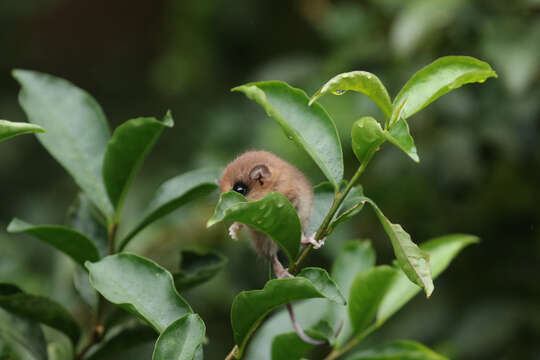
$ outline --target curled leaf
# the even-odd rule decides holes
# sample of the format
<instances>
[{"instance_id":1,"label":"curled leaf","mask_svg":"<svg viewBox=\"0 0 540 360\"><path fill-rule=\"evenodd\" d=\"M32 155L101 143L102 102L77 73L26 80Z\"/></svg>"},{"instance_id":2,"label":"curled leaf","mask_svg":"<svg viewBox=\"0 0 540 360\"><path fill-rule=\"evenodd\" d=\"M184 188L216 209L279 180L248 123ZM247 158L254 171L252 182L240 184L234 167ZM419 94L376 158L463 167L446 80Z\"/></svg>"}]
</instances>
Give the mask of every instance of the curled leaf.
<instances>
[{"instance_id":1,"label":"curled leaf","mask_svg":"<svg viewBox=\"0 0 540 360\"><path fill-rule=\"evenodd\" d=\"M233 88L232 91L241 91L249 98L255 101L264 108L268 115L278 122L284 131L287 137L297 143L312 158L336 189L343 178L343 158L340 140L334 122L321 105L317 104L309 107L307 95L302 90L290 87L287 83L276 81L251 83Z\"/></svg>"},{"instance_id":2,"label":"curled leaf","mask_svg":"<svg viewBox=\"0 0 540 360\"><path fill-rule=\"evenodd\" d=\"M377 104L388 119L392 112L392 104L388 92L378 77L371 73L364 71L353 71L351 72L343 73L335 76L323 85L312 97L309 102L310 106L319 98L328 93L332 93L336 95L340 95L350 90L362 93L367 96Z\"/></svg>"},{"instance_id":3,"label":"curled leaf","mask_svg":"<svg viewBox=\"0 0 540 360\"><path fill-rule=\"evenodd\" d=\"M207 221L207 228L219 222L226 220L236 221L247 225L266 234L272 239L281 247L288 257L291 263L295 260L299 250L301 233L301 224L297 213L294 207L286 197L280 193L276 192L270 193L260 200L248 202L243 196L236 192L232 191L222 194L216 207L214 215Z\"/></svg>"}]
</instances>

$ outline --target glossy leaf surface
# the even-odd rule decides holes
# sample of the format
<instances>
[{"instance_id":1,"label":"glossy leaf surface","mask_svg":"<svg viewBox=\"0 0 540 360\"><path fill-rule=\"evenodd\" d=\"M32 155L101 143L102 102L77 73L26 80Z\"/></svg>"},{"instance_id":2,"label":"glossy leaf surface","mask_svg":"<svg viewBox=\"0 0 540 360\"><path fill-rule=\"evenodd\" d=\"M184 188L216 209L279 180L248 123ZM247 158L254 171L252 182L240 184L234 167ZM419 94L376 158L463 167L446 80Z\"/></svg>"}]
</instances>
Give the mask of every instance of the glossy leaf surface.
<instances>
[{"instance_id":1,"label":"glossy leaf surface","mask_svg":"<svg viewBox=\"0 0 540 360\"><path fill-rule=\"evenodd\" d=\"M142 165L144 160L156 142L165 127L171 127L175 124L169 111L163 121L159 121L154 118L139 118L128 120L116 129L108 143L104 158L103 167L103 177L108 196L116 210L116 216L118 217L125 196L132 181Z\"/></svg>"},{"instance_id":2,"label":"glossy leaf surface","mask_svg":"<svg viewBox=\"0 0 540 360\"><path fill-rule=\"evenodd\" d=\"M90 282L95 289L111 302L118 305L139 317L153 327L158 333L162 333L170 324L187 313L191 313L191 309L184 299L179 295L174 286L172 275L166 270L154 262L133 254L123 253L106 257L95 263L88 262L85 264L90 274Z\"/></svg>"},{"instance_id":3,"label":"glossy leaf surface","mask_svg":"<svg viewBox=\"0 0 540 360\"><path fill-rule=\"evenodd\" d=\"M380 145L385 141L385 135L379 123L373 117L362 117L353 124L351 134L353 151L360 163L361 163L369 159Z\"/></svg>"},{"instance_id":4,"label":"glossy leaf surface","mask_svg":"<svg viewBox=\"0 0 540 360\"><path fill-rule=\"evenodd\" d=\"M337 341L341 342L349 337L352 332L347 314L347 307L323 298L316 298L293 303L296 319L305 331L320 330L320 323L324 322L332 328L332 334L341 326L341 321L345 320ZM375 261L375 254L369 242L356 240L347 242L339 253L333 264L331 275L341 290L345 298L348 298L348 291L355 276L360 272L374 265ZM271 316L262 323L260 328L255 332L246 349L245 354L245 359L254 359L271 360L271 350L274 339L281 334L293 331L288 313L284 307L273 312ZM335 339L329 337L329 342L334 346Z\"/></svg>"},{"instance_id":5,"label":"glossy leaf surface","mask_svg":"<svg viewBox=\"0 0 540 360\"><path fill-rule=\"evenodd\" d=\"M455 256L465 247L471 244L478 242L478 238L471 235L454 234L444 236L430 240L422 244L420 248L429 255L433 278L435 278L444 271ZM400 272L389 290L383 300L377 314L377 322L383 322L398 310L421 290L418 287L410 282L406 275Z\"/></svg>"},{"instance_id":6,"label":"glossy leaf surface","mask_svg":"<svg viewBox=\"0 0 540 360\"><path fill-rule=\"evenodd\" d=\"M364 329L368 327L375 317L380 304L382 300L398 274L398 270L388 266L380 266L368 269L358 274L355 278L351 286L348 305L349 318L356 334L361 333Z\"/></svg>"},{"instance_id":7,"label":"glossy leaf surface","mask_svg":"<svg viewBox=\"0 0 540 360\"><path fill-rule=\"evenodd\" d=\"M296 300L312 298L325 298L343 305L345 304L345 300L337 286L325 270L318 268L304 268L295 278L281 279L276 279L268 281L262 290L245 291L236 296L233 302L231 312L231 321L233 329L233 335L241 355L249 338L262 320L270 311L277 307Z\"/></svg>"},{"instance_id":8,"label":"glossy leaf surface","mask_svg":"<svg viewBox=\"0 0 540 360\"><path fill-rule=\"evenodd\" d=\"M77 344L80 336L80 328L69 312L63 306L52 300L42 296L27 294L14 285L0 283L0 307L11 313L24 317L33 321L39 322L61 331L67 335L72 340L73 344Z\"/></svg>"},{"instance_id":9,"label":"glossy leaf surface","mask_svg":"<svg viewBox=\"0 0 540 360\"><path fill-rule=\"evenodd\" d=\"M385 231L390 239L399 265L404 272L411 281L424 289L427 297L430 296L434 289L430 266L430 262L429 255L418 247L411 239L410 235L398 224L393 224L382 212L374 202L369 199L367 200L374 210Z\"/></svg>"},{"instance_id":10,"label":"glossy leaf surface","mask_svg":"<svg viewBox=\"0 0 540 360\"><path fill-rule=\"evenodd\" d=\"M349 90L362 93L367 96L377 104L388 119L392 112L392 104L388 92L378 77L371 73L363 71L353 71L351 72L343 73L335 76L326 83L314 94L309 103L310 105L319 98L329 93L336 95L340 95Z\"/></svg>"},{"instance_id":11,"label":"glossy leaf surface","mask_svg":"<svg viewBox=\"0 0 540 360\"><path fill-rule=\"evenodd\" d=\"M8 226L7 231L11 233L17 233L24 232L37 238L42 241L47 243L69 256L77 263L84 267L85 261L96 261L100 258L98 250L92 241L82 234L68 227L52 225L39 225L35 226L27 223L15 217Z\"/></svg>"},{"instance_id":12,"label":"glossy leaf surface","mask_svg":"<svg viewBox=\"0 0 540 360\"><path fill-rule=\"evenodd\" d=\"M313 207L310 219L308 226L308 234L314 234L323 222L331 207L334 198L335 192L334 186L328 182L324 182L317 185L313 187Z\"/></svg>"},{"instance_id":13,"label":"glossy leaf surface","mask_svg":"<svg viewBox=\"0 0 540 360\"><path fill-rule=\"evenodd\" d=\"M420 161L414 141L410 133L409 127L407 123L403 118L399 118L393 126L385 133L391 136L386 136L387 140L395 145L409 156L413 161L418 162Z\"/></svg>"},{"instance_id":14,"label":"glossy leaf surface","mask_svg":"<svg viewBox=\"0 0 540 360\"><path fill-rule=\"evenodd\" d=\"M375 265L375 261L376 257L375 252L369 241L364 241L355 240L346 242L333 263L331 273L333 278L341 289L346 299L350 299L350 293L353 282L357 275L371 268ZM337 344L339 346L352 335L353 329L348 314L348 307L351 305L348 302L347 307L337 306L332 306L330 315L333 323L338 324L343 320L343 325L341 331L338 336Z\"/></svg>"},{"instance_id":15,"label":"glossy leaf surface","mask_svg":"<svg viewBox=\"0 0 540 360\"><path fill-rule=\"evenodd\" d=\"M232 89L232 91L240 91L263 107L269 116L276 120L282 128L288 138L296 142L312 158L332 184L337 188L343 177L343 158L340 140L334 123L323 107L316 103L311 106L308 105L309 100L304 91L291 87L285 83L277 81L269 81L246 84Z\"/></svg>"},{"instance_id":16,"label":"glossy leaf surface","mask_svg":"<svg viewBox=\"0 0 540 360\"><path fill-rule=\"evenodd\" d=\"M193 360L197 349L202 346L205 336L205 326L200 317L196 314L188 314L177 320L167 327L163 333L159 337L156 343L152 359L155 360Z\"/></svg>"},{"instance_id":17,"label":"glossy leaf surface","mask_svg":"<svg viewBox=\"0 0 540 360\"><path fill-rule=\"evenodd\" d=\"M101 256L106 256L108 252L108 238L106 221L87 196L83 193L79 193L75 200L68 210L68 223L70 227L89 238L95 245L98 249Z\"/></svg>"},{"instance_id":18,"label":"glossy leaf surface","mask_svg":"<svg viewBox=\"0 0 540 360\"><path fill-rule=\"evenodd\" d=\"M285 359L290 360L298 360L305 359L314 348L316 346L305 342L294 332L286 333L276 336L272 342L271 353L272 360L281 360ZM309 329L304 332L311 338L317 340L327 340L331 334L326 333L313 329Z\"/></svg>"},{"instance_id":19,"label":"glossy leaf surface","mask_svg":"<svg viewBox=\"0 0 540 360\"><path fill-rule=\"evenodd\" d=\"M497 77L497 75L493 70L488 63L479 60L471 57L463 56L446 56L436 60L413 75L400 91L394 100L394 106L400 103L404 98L408 98L403 111L403 118L406 119L440 97L450 91L469 83L482 82L491 77Z\"/></svg>"},{"instance_id":20,"label":"glossy leaf surface","mask_svg":"<svg viewBox=\"0 0 540 360\"><path fill-rule=\"evenodd\" d=\"M300 245L301 229L301 224L295 209L288 199L280 193L274 192L267 195L261 200L247 202L245 198L237 192L231 191L222 194L216 207L214 215L208 220L207 225L209 227L221 221L227 220L236 221L247 225L266 234L271 238L281 247L288 257L290 262L294 261L298 253Z\"/></svg>"},{"instance_id":21,"label":"glossy leaf surface","mask_svg":"<svg viewBox=\"0 0 540 360\"><path fill-rule=\"evenodd\" d=\"M147 226L158 219L169 214L180 207L192 201L202 197L217 189L218 187L216 182L219 178L221 171L220 169L210 168L208 169L200 169L188 172L165 181L158 189L149 204L145 214L136 226L121 242L120 250L124 249L131 239L139 232Z\"/></svg>"},{"instance_id":22,"label":"glossy leaf surface","mask_svg":"<svg viewBox=\"0 0 540 360\"><path fill-rule=\"evenodd\" d=\"M5 120L0 120L0 142L8 139L18 135L33 133L44 133L45 131L43 128L37 125L21 122L12 122Z\"/></svg>"},{"instance_id":23,"label":"glossy leaf surface","mask_svg":"<svg viewBox=\"0 0 540 360\"><path fill-rule=\"evenodd\" d=\"M112 218L112 207L106 193L101 174L103 158L110 134L106 118L99 104L86 92L63 79L34 71L20 70L13 70L13 76L22 86L19 96L19 102L28 117L29 122L44 127L48 132L37 138L46 149L70 174L81 188L108 218Z\"/></svg>"},{"instance_id":24,"label":"glossy leaf surface","mask_svg":"<svg viewBox=\"0 0 540 360\"><path fill-rule=\"evenodd\" d=\"M447 358L438 354L421 344L413 341L405 340L399 340L388 343L374 346L374 347L358 352L346 358L346 360L447 360Z\"/></svg>"},{"instance_id":25,"label":"glossy leaf surface","mask_svg":"<svg viewBox=\"0 0 540 360\"><path fill-rule=\"evenodd\" d=\"M335 219L331 222L329 232L330 233L340 224L347 221L359 213L363 208L364 203L362 201L363 197L364 199L363 189L361 185L352 188L347 196L343 202L339 210Z\"/></svg>"},{"instance_id":26,"label":"glossy leaf surface","mask_svg":"<svg viewBox=\"0 0 540 360\"><path fill-rule=\"evenodd\" d=\"M176 288L179 292L184 291L208 281L221 271L228 261L226 257L219 253L215 252L207 252L205 253L192 250L183 250L181 254L180 271L174 273L173 276Z\"/></svg>"},{"instance_id":27,"label":"glossy leaf surface","mask_svg":"<svg viewBox=\"0 0 540 360\"><path fill-rule=\"evenodd\" d=\"M328 182L323 182L313 187L314 194L313 201L313 209L308 227L307 234L314 234L323 222L331 207L334 199L335 193L333 185ZM329 233L331 233L337 225L349 219L361 211L363 204L358 202L363 198L363 191L361 186L357 186L352 188L336 214L335 218L331 224Z\"/></svg>"}]
</instances>

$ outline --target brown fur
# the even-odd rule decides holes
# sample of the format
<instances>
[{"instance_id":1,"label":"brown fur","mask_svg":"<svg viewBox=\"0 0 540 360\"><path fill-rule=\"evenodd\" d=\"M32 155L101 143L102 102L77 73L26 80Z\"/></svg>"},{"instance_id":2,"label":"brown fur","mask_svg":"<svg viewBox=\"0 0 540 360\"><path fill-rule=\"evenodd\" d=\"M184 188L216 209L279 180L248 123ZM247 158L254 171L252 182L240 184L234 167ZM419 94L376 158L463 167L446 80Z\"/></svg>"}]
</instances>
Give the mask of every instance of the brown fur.
<instances>
[{"instance_id":1,"label":"brown fur","mask_svg":"<svg viewBox=\"0 0 540 360\"><path fill-rule=\"evenodd\" d=\"M220 180L221 191L226 192L232 190L235 183L241 182L248 186L248 191L245 196L249 201L261 199L270 192L280 192L290 201L297 210L304 232L307 228L313 205L313 192L311 184L303 174L292 165L273 154L266 151L248 151L238 157L226 167ZM277 245L263 234L257 232L253 229L249 229L258 252L270 259L277 253L278 249Z\"/></svg>"}]
</instances>

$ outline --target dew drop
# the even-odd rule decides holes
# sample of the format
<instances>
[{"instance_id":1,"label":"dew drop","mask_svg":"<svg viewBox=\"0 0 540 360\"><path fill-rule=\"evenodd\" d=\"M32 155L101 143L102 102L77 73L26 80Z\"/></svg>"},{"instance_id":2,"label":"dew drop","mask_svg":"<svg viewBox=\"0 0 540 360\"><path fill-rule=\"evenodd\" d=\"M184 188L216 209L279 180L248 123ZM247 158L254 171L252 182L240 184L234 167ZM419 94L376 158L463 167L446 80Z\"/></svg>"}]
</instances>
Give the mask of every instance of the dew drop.
<instances>
[{"instance_id":1,"label":"dew drop","mask_svg":"<svg viewBox=\"0 0 540 360\"><path fill-rule=\"evenodd\" d=\"M344 90L336 90L332 92L334 93L332 94L337 95L342 95L348 91Z\"/></svg>"}]
</instances>

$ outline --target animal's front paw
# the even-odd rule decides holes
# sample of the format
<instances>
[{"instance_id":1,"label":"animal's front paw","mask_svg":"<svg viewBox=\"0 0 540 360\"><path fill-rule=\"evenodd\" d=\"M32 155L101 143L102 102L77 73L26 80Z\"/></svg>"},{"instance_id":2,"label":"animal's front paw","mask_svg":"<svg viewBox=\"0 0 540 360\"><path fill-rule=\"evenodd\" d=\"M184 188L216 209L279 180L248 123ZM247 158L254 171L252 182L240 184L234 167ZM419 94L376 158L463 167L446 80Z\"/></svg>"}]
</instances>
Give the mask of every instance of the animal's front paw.
<instances>
[{"instance_id":1,"label":"animal's front paw","mask_svg":"<svg viewBox=\"0 0 540 360\"><path fill-rule=\"evenodd\" d=\"M236 222L234 222L228 229L230 237L234 240L238 240L238 232L242 229L243 225L243 224Z\"/></svg>"},{"instance_id":2,"label":"animal's front paw","mask_svg":"<svg viewBox=\"0 0 540 360\"><path fill-rule=\"evenodd\" d=\"M315 233L309 236L302 235L301 244L304 245L309 245L309 244L313 245L314 250L315 249L319 249L322 246L324 245L326 238L324 238L320 240L315 240Z\"/></svg>"}]
</instances>

